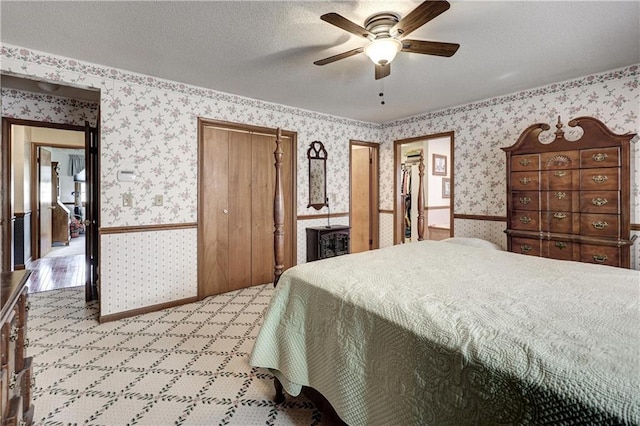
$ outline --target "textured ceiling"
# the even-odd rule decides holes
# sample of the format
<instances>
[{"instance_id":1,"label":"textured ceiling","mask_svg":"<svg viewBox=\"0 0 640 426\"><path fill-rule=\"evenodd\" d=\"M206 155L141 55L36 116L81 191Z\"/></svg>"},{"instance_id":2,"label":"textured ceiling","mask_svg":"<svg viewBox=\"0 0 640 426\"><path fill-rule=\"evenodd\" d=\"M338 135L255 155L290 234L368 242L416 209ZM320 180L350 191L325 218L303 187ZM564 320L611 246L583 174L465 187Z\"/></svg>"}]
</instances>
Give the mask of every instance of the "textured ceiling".
<instances>
[{"instance_id":1,"label":"textured ceiling","mask_svg":"<svg viewBox=\"0 0 640 426\"><path fill-rule=\"evenodd\" d=\"M2 0L0 38L2 42L249 97L339 116L374 122L384 122L501 95L640 62L640 2L586 1L452 2L449 10L412 33L409 38L460 43L461 47L453 57L446 58L401 52L392 64L391 77L374 81L374 65L362 54L320 67L313 65L313 61L362 46L367 42L320 20L322 13L336 12L361 25L369 15L382 11L393 11L403 16L419 5L419 1L392 2L264 1L156 2L9 1ZM378 94L383 89L386 104L381 106Z\"/></svg>"}]
</instances>

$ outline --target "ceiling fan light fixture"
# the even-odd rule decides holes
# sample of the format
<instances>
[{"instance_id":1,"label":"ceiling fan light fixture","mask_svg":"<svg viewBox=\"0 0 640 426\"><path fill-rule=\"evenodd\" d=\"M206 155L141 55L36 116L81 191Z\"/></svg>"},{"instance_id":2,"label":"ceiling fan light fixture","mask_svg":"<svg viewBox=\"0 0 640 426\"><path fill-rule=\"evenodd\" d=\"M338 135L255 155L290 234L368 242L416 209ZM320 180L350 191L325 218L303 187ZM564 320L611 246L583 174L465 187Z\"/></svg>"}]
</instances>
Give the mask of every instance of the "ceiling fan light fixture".
<instances>
[{"instance_id":1,"label":"ceiling fan light fixture","mask_svg":"<svg viewBox=\"0 0 640 426\"><path fill-rule=\"evenodd\" d=\"M369 57L374 64L381 65L385 65L391 62L395 57L397 53L401 50L403 46L401 42L394 38L388 37L386 38L376 39L367 44L364 49L364 53Z\"/></svg>"}]
</instances>

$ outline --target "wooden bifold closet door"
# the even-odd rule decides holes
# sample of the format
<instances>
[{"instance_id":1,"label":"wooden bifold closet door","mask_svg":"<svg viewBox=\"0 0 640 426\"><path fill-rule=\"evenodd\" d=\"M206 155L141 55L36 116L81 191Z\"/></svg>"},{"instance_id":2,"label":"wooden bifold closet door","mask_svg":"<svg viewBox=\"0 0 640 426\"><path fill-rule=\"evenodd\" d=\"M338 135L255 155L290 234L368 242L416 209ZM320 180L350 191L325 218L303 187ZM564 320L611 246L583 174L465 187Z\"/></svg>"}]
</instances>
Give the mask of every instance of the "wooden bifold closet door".
<instances>
[{"instance_id":1,"label":"wooden bifold closet door","mask_svg":"<svg viewBox=\"0 0 640 426\"><path fill-rule=\"evenodd\" d=\"M202 129L200 162L199 273L199 297L205 297L273 281L274 256L273 251L273 199L275 178L273 152L275 148L275 136L204 125ZM292 172L291 138L283 138L284 161L283 174L283 188L291 188ZM284 267L291 266L292 251L291 226L291 211L285 218L285 248L287 255ZM291 205L291 191L285 191L285 206Z\"/></svg>"}]
</instances>

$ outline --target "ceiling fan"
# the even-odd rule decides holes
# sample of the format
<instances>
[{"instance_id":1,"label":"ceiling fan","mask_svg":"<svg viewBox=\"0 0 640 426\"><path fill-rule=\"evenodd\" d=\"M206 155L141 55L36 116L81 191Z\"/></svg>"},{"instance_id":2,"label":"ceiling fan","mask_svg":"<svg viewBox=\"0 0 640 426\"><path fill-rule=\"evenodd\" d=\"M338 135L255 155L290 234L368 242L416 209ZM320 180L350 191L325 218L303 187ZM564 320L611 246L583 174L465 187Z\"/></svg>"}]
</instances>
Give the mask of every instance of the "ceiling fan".
<instances>
[{"instance_id":1,"label":"ceiling fan","mask_svg":"<svg viewBox=\"0 0 640 426\"><path fill-rule=\"evenodd\" d=\"M401 19L397 13L389 12L374 14L365 21L364 28L336 13L328 13L321 16L322 20L353 34L360 36L369 40L368 45L316 61L313 64L322 66L363 52L375 63L375 80L381 79L390 75L390 64L399 51L449 57L454 54L461 45L454 43L450 43L404 39L408 35L415 30L438 16L450 8L450 4L443 0L427 0Z\"/></svg>"}]
</instances>

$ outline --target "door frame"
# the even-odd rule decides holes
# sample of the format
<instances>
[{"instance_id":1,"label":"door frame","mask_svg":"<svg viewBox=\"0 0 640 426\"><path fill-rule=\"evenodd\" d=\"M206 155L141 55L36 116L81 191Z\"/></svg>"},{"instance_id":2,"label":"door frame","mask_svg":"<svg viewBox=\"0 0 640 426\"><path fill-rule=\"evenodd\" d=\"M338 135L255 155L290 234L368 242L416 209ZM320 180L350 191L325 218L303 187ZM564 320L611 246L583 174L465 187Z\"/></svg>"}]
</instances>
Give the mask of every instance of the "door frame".
<instances>
[{"instance_id":1,"label":"door frame","mask_svg":"<svg viewBox=\"0 0 640 426\"><path fill-rule=\"evenodd\" d=\"M369 206L370 226L369 232L370 238L369 250L375 249L379 248L379 217L380 213L379 208L379 166L380 144L376 143L354 140L350 140L349 149L349 223L352 224L352 188L353 184L352 167L352 150L354 146L360 146L373 148L373 159L370 154L369 196L370 204Z\"/></svg>"},{"instance_id":2,"label":"door frame","mask_svg":"<svg viewBox=\"0 0 640 426\"><path fill-rule=\"evenodd\" d=\"M257 133L276 136L277 129L273 128L209 119L198 117L197 192L197 266L198 288L198 300L205 298L201 284L203 280L201 276L202 272L201 266L203 261L202 257L204 252L203 243L202 226L201 226L203 214L201 201L203 196L202 184L203 162L202 154L203 152L202 146L204 142L203 137L205 126L212 126L231 131L239 131ZM291 223L289 224L292 251L291 256L291 266L297 265L297 132L282 129L281 134L291 139L292 153L291 188L288 189L291 193L291 206L284 206L285 209L291 209ZM283 188L283 191L287 191L287 188Z\"/></svg>"},{"instance_id":3,"label":"door frame","mask_svg":"<svg viewBox=\"0 0 640 426\"><path fill-rule=\"evenodd\" d=\"M455 142L454 131L450 131L440 133L403 139L395 140L393 149L394 151L394 208L393 231L394 245L401 243L401 236L402 218L399 217L402 210L401 200L399 196L402 179L401 176L401 151L402 145L422 141L427 141L431 139L435 139L449 137L450 141L449 163L450 171L450 236L454 236L454 199L455 195L454 191L455 185L455 161L454 154ZM425 222L425 233L429 225ZM425 158L425 164L430 160Z\"/></svg>"},{"instance_id":4,"label":"door frame","mask_svg":"<svg viewBox=\"0 0 640 426\"><path fill-rule=\"evenodd\" d=\"M0 188L4 194L11 194L12 180L12 153L11 148L12 142L11 127L15 125L31 127L37 127L84 132L84 126L79 126L68 124L51 123L31 120L2 117L2 138L3 142L0 148L0 152L2 164L2 174ZM4 196L2 202L2 216L4 220L2 224L3 247L2 264L2 271L12 271L13 267L12 260L14 251L13 244L13 231L12 226L14 213L12 210L12 204L10 197ZM33 223L37 215L32 213L32 244L34 236L37 237ZM35 209L34 198L37 194L31 193L32 212ZM34 163L35 155L32 151L32 173L31 178L33 181ZM32 245L32 255L36 252L35 247ZM51 145L38 143L42 146L53 146ZM76 150L80 147L74 147Z\"/></svg>"}]
</instances>

